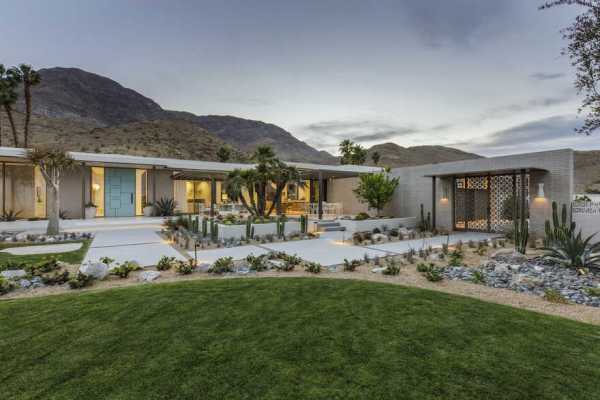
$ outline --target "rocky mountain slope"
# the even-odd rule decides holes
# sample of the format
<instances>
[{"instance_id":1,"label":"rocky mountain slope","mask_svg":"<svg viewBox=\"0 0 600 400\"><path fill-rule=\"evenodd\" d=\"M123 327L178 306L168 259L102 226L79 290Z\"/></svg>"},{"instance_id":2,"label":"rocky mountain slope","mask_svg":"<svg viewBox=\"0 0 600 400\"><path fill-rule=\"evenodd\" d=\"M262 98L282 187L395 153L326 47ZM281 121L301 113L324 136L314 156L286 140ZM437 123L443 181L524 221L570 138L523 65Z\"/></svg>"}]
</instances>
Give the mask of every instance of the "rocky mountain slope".
<instances>
[{"instance_id":1,"label":"rocky mountain slope","mask_svg":"<svg viewBox=\"0 0 600 400\"><path fill-rule=\"evenodd\" d=\"M468 159L481 158L482 156L443 146L415 146L406 148L393 143L385 143L371 147L368 151L368 156L367 163L373 166L372 156L375 152L379 153L380 157L379 165L394 167L412 166L419 165Z\"/></svg>"}]
</instances>

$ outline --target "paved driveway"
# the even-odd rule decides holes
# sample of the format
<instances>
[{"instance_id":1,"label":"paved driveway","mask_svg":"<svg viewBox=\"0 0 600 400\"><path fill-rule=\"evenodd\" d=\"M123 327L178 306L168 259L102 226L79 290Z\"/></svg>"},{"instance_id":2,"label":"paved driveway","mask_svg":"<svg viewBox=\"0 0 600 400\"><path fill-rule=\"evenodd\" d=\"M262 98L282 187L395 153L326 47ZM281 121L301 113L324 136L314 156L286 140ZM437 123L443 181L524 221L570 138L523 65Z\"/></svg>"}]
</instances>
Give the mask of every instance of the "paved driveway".
<instances>
[{"instance_id":1,"label":"paved driveway","mask_svg":"<svg viewBox=\"0 0 600 400\"><path fill-rule=\"evenodd\" d=\"M84 261L85 262L98 262L101 257L109 257L120 263L127 261L136 261L142 266L149 266L156 265L158 261L163 255L174 257L181 260L185 260L185 258L159 236L156 232L154 227L137 227L135 228L127 228L102 230L97 232Z\"/></svg>"}]
</instances>

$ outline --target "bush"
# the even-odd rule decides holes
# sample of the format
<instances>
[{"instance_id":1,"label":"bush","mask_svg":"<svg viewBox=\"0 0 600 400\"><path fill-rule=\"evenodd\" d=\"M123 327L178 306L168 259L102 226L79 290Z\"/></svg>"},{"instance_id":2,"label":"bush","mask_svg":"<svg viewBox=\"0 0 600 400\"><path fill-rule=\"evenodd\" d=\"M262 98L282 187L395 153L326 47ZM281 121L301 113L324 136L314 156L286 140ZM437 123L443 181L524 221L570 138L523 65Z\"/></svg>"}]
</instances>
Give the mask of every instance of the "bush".
<instances>
[{"instance_id":1,"label":"bush","mask_svg":"<svg viewBox=\"0 0 600 400\"><path fill-rule=\"evenodd\" d=\"M194 270L195 266L193 260L186 261L176 260L174 264L174 269L176 273L183 275L191 274Z\"/></svg>"},{"instance_id":2,"label":"bush","mask_svg":"<svg viewBox=\"0 0 600 400\"><path fill-rule=\"evenodd\" d=\"M435 267L436 266L432 263L428 263L428 264L422 262L417 264L416 269L418 272L422 273L426 272L431 269Z\"/></svg>"},{"instance_id":3,"label":"bush","mask_svg":"<svg viewBox=\"0 0 600 400\"><path fill-rule=\"evenodd\" d=\"M398 275L400 272L400 265L395 259L391 258L386 260L385 264L386 264L385 268L382 272L382 274L387 275Z\"/></svg>"},{"instance_id":4,"label":"bush","mask_svg":"<svg viewBox=\"0 0 600 400\"><path fill-rule=\"evenodd\" d=\"M320 273L322 268L321 264L314 262L310 262L305 265L305 271L316 274Z\"/></svg>"},{"instance_id":5,"label":"bush","mask_svg":"<svg viewBox=\"0 0 600 400\"><path fill-rule=\"evenodd\" d=\"M566 298L562 296L558 290L554 289L546 289L544 292L544 298L548 301L553 303L564 304L569 304L569 302Z\"/></svg>"},{"instance_id":6,"label":"bush","mask_svg":"<svg viewBox=\"0 0 600 400\"><path fill-rule=\"evenodd\" d=\"M100 263L106 264L110 269L111 264L115 261L115 260L109 257L102 257L99 259Z\"/></svg>"},{"instance_id":7,"label":"bush","mask_svg":"<svg viewBox=\"0 0 600 400\"><path fill-rule=\"evenodd\" d=\"M232 257L222 257L217 259L209 269L208 272L218 274L228 273L234 271L234 263Z\"/></svg>"},{"instance_id":8,"label":"bush","mask_svg":"<svg viewBox=\"0 0 600 400\"><path fill-rule=\"evenodd\" d=\"M473 270L473 275L472 282L474 283L481 284L485 283L485 276L482 271L476 270L474 272Z\"/></svg>"},{"instance_id":9,"label":"bush","mask_svg":"<svg viewBox=\"0 0 600 400\"><path fill-rule=\"evenodd\" d=\"M424 276L428 281L433 282L438 282L443 280L443 277L439 268L436 267L431 269L424 273Z\"/></svg>"},{"instance_id":10,"label":"bush","mask_svg":"<svg viewBox=\"0 0 600 400\"><path fill-rule=\"evenodd\" d=\"M162 197L154 204L155 208L155 211L158 216L170 216L174 215L175 209L177 205L174 199L170 198L166 198Z\"/></svg>"},{"instance_id":11,"label":"bush","mask_svg":"<svg viewBox=\"0 0 600 400\"><path fill-rule=\"evenodd\" d=\"M125 262L119 265L112 269L110 273L113 275L119 276L121 278L126 278L129 276L130 272L135 271L141 269L141 267L136 263L132 261L125 261Z\"/></svg>"},{"instance_id":12,"label":"bush","mask_svg":"<svg viewBox=\"0 0 600 400\"><path fill-rule=\"evenodd\" d=\"M1 276L0 277L0 295L3 295L10 292L10 291L14 290L15 286L15 284L9 280Z\"/></svg>"},{"instance_id":13,"label":"bush","mask_svg":"<svg viewBox=\"0 0 600 400\"><path fill-rule=\"evenodd\" d=\"M463 261L463 256L462 251L457 248L448 254L449 264L449 266L461 266Z\"/></svg>"},{"instance_id":14,"label":"bush","mask_svg":"<svg viewBox=\"0 0 600 400\"><path fill-rule=\"evenodd\" d=\"M165 271L170 269L173 265L175 261L175 257L162 256L159 260L156 267L158 271Z\"/></svg>"},{"instance_id":15,"label":"bush","mask_svg":"<svg viewBox=\"0 0 600 400\"><path fill-rule=\"evenodd\" d=\"M355 216L354 220L358 221L370 219L370 215L365 212L360 212Z\"/></svg>"},{"instance_id":16,"label":"bush","mask_svg":"<svg viewBox=\"0 0 600 400\"><path fill-rule=\"evenodd\" d=\"M352 272L356 270L361 264L361 260L352 260L350 261L346 259L344 259L344 271Z\"/></svg>"},{"instance_id":17,"label":"bush","mask_svg":"<svg viewBox=\"0 0 600 400\"><path fill-rule=\"evenodd\" d=\"M34 276L41 276L46 273L54 272L60 269L60 265L58 261L54 256L48 259L41 262L36 265L27 265L24 267L25 271Z\"/></svg>"},{"instance_id":18,"label":"bush","mask_svg":"<svg viewBox=\"0 0 600 400\"><path fill-rule=\"evenodd\" d=\"M69 279L68 283L70 288L73 289L80 289L89 286L93 283L93 277L87 275L80 272L78 272L76 276L70 279Z\"/></svg>"},{"instance_id":19,"label":"bush","mask_svg":"<svg viewBox=\"0 0 600 400\"><path fill-rule=\"evenodd\" d=\"M51 273L44 275L42 275L42 282L47 285L60 285L65 283L69 281L70 277L70 275L68 271L64 270L65 271L54 271Z\"/></svg>"},{"instance_id":20,"label":"bush","mask_svg":"<svg viewBox=\"0 0 600 400\"><path fill-rule=\"evenodd\" d=\"M600 287L595 287L597 288L589 288L585 289L585 291L589 296L596 297L600 297Z\"/></svg>"},{"instance_id":21,"label":"bush","mask_svg":"<svg viewBox=\"0 0 600 400\"><path fill-rule=\"evenodd\" d=\"M258 272L260 271L264 271L268 269L268 266L266 261L266 257L263 255L259 256L255 256L251 254L246 257L246 261L249 265L250 270L253 270Z\"/></svg>"}]
</instances>

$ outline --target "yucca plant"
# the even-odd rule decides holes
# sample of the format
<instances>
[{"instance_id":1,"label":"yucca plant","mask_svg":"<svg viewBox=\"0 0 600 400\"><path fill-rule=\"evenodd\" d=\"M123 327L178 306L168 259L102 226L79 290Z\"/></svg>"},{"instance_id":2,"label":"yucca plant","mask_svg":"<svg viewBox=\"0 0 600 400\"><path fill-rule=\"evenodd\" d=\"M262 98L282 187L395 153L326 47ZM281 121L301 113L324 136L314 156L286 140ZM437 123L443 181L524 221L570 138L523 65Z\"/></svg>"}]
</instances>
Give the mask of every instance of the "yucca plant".
<instances>
[{"instance_id":1,"label":"yucca plant","mask_svg":"<svg viewBox=\"0 0 600 400\"><path fill-rule=\"evenodd\" d=\"M572 268L577 270L597 267L600 263L600 242L593 244L591 242L595 234L583 239L581 230L577 235L562 238L551 247L544 247L546 253L544 257L549 260L557 263L567 268Z\"/></svg>"},{"instance_id":2,"label":"yucca plant","mask_svg":"<svg viewBox=\"0 0 600 400\"><path fill-rule=\"evenodd\" d=\"M177 205L174 199L170 198L160 198L155 204L156 213L160 216L170 216L174 215L175 209Z\"/></svg>"}]
</instances>

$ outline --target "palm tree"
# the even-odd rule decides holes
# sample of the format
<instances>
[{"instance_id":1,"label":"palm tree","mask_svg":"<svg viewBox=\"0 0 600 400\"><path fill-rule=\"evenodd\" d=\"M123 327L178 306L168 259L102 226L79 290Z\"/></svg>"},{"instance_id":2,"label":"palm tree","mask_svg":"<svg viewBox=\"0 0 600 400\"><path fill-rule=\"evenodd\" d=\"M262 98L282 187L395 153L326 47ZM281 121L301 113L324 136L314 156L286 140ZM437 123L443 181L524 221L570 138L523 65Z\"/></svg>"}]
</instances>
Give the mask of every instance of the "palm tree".
<instances>
[{"instance_id":1,"label":"palm tree","mask_svg":"<svg viewBox=\"0 0 600 400\"><path fill-rule=\"evenodd\" d=\"M352 160L352 156L354 147L354 143L350 140L348 139L344 139L339 145L339 149L341 156L340 163L343 164L350 164Z\"/></svg>"},{"instance_id":2,"label":"palm tree","mask_svg":"<svg viewBox=\"0 0 600 400\"><path fill-rule=\"evenodd\" d=\"M380 156L379 152L375 151L376 152L373 152L371 156L372 160L373 161L375 165L379 165L378 164L380 160Z\"/></svg>"},{"instance_id":3,"label":"palm tree","mask_svg":"<svg viewBox=\"0 0 600 400\"><path fill-rule=\"evenodd\" d=\"M12 107L16 102L18 98L16 91L17 81L14 80L11 74L9 74L4 65L0 64L0 105L4 108L11 127L14 145L16 148L19 145L17 131L14 121L12 111Z\"/></svg>"},{"instance_id":4,"label":"palm tree","mask_svg":"<svg viewBox=\"0 0 600 400\"><path fill-rule=\"evenodd\" d=\"M48 218L47 235L57 235L59 232L60 210L60 186L61 176L64 171L71 169L75 166L75 161L62 149L55 147L49 147L47 148L36 148L29 150L27 154L28 158L34 165L38 166L49 190L48 193L50 198L48 210Z\"/></svg>"},{"instance_id":5,"label":"palm tree","mask_svg":"<svg viewBox=\"0 0 600 400\"><path fill-rule=\"evenodd\" d=\"M29 141L29 126L30 124L32 103L31 98L31 87L38 85L41 81L40 74L29 65L25 64L20 64L18 68L14 67L9 70L9 73L14 81L19 83L23 83L24 96L25 100L25 119L23 132L24 134L24 147L27 148Z\"/></svg>"},{"instance_id":6,"label":"palm tree","mask_svg":"<svg viewBox=\"0 0 600 400\"><path fill-rule=\"evenodd\" d=\"M242 170L237 169L229 173L224 185L225 192L234 201L240 201L245 208L249 211L251 215L259 217L267 217L272 213L278 202L285 187L288 183L300 180L300 175L296 168L289 166L277 159L272 149L268 146L259 146L256 150L252 158L257 164L252 169ZM268 210L266 201L268 188L274 183L275 185L275 195L271 205Z\"/></svg>"}]
</instances>

